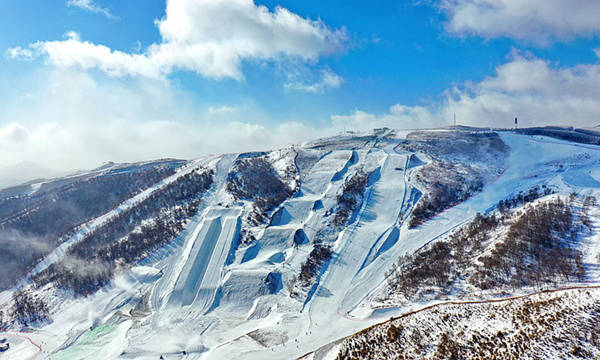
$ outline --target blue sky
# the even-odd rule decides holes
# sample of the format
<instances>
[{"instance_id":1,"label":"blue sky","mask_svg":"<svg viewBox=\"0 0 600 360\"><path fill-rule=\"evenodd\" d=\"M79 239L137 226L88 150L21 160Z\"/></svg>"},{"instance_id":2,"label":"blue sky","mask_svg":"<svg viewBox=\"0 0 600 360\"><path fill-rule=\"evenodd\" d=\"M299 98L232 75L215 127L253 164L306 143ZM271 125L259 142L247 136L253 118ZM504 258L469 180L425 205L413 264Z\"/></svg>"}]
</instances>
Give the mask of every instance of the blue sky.
<instances>
[{"instance_id":1,"label":"blue sky","mask_svg":"<svg viewBox=\"0 0 600 360\"><path fill-rule=\"evenodd\" d=\"M600 91L598 41L600 5L594 0L581 0L577 9L559 0L482 0L371 1L253 0L168 0L118 0L5 0L0 3L0 70L3 112L0 123L0 162L33 160L55 167L90 167L107 160L128 161L165 156L192 157L214 152L237 151L276 146L350 129L363 130L382 125L405 129L447 125L455 111L461 123L479 126L496 126L518 114L526 125L563 124L589 127L598 125L595 100Z\"/></svg>"}]
</instances>

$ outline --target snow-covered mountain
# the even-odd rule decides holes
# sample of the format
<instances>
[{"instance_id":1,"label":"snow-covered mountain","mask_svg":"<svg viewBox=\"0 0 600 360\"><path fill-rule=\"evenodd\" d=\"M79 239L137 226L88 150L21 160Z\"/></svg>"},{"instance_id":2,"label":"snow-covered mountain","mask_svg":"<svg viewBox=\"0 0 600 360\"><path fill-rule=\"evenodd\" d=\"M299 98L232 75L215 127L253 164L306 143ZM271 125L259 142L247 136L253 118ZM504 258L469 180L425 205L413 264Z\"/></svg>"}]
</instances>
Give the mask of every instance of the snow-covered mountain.
<instances>
[{"instance_id":1,"label":"snow-covered mountain","mask_svg":"<svg viewBox=\"0 0 600 360\"><path fill-rule=\"evenodd\" d=\"M452 358L455 347L467 354L479 353L501 332L510 344L531 321L524 317L510 322L510 314L522 310L526 301L553 304L540 308L541 329L552 329L557 336L565 336L565 318L545 318L558 307L581 323L581 353L593 359L600 350L586 319L597 315L600 241L600 210L595 199L600 193L600 137L595 131L558 128L509 131L455 128L408 132L379 129L367 134L347 134L266 152L220 155L188 161L166 160L136 164L116 164L77 176L58 179L17 192L0 193L0 242L7 251L1 258L7 270L0 280L0 324L10 345L2 358L101 359L198 359L389 358L402 353L411 358ZM561 347L529 332L532 347L553 357ZM539 295L540 290L554 290L569 287L585 288ZM418 344L405 341L425 332ZM490 313L497 317L490 326ZM438 341L444 336L454 341Z\"/></svg>"}]
</instances>

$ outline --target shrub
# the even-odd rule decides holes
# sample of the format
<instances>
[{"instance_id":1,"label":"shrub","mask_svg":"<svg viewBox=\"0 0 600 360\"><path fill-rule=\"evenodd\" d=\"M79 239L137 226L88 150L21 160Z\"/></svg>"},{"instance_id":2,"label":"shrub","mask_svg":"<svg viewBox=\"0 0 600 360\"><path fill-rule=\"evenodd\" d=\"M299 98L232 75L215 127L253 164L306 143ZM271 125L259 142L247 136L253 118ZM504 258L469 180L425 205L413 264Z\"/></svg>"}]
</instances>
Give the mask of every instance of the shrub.
<instances>
[{"instance_id":1,"label":"shrub","mask_svg":"<svg viewBox=\"0 0 600 360\"><path fill-rule=\"evenodd\" d=\"M362 171L359 171L351 177L348 180L343 186L341 194L339 194L337 198L338 206L336 210L333 222L334 226L342 226L347 222L350 216L361 204L363 195L368 183L368 177L366 173Z\"/></svg>"},{"instance_id":2,"label":"shrub","mask_svg":"<svg viewBox=\"0 0 600 360\"><path fill-rule=\"evenodd\" d=\"M443 211L471 197L473 193L480 192L483 188L483 178L473 167L445 162L435 162L432 164L428 165L421 169L419 177L430 192L422 197L413 210L409 224L409 228L414 228L432 218ZM466 176L465 173L473 177Z\"/></svg>"},{"instance_id":3,"label":"shrub","mask_svg":"<svg viewBox=\"0 0 600 360\"><path fill-rule=\"evenodd\" d=\"M331 259L332 255L332 251L330 246L321 244L315 244L314 248L309 255L305 263L302 264L299 277L300 284L303 286L307 286L311 284L318 275L323 265Z\"/></svg>"},{"instance_id":4,"label":"shrub","mask_svg":"<svg viewBox=\"0 0 600 360\"><path fill-rule=\"evenodd\" d=\"M401 293L408 298L412 298L419 289L423 289L427 286L444 287L448 285L450 281L451 259L452 261L451 250L448 244L444 242L436 242L429 247L412 255L406 255L398 259L398 266L392 277L387 281L392 289Z\"/></svg>"},{"instance_id":5,"label":"shrub","mask_svg":"<svg viewBox=\"0 0 600 360\"><path fill-rule=\"evenodd\" d=\"M504 284L509 284L515 287L537 285L562 279L566 280L583 277L584 273L582 262L582 253L571 245L577 234L573 221L574 215L570 205L557 198L556 200L537 204L533 206L527 206L514 222L510 225L504 241L498 243L492 250L490 254L479 259L482 264L474 274L471 283L484 289Z\"/></svg>"},{"instance_id":6,"label":"shrub","mask_svg":"<svg viewBox=\"0 0 600 360\"><path fill-rule=\"evenodd\" d=\"M438 292L447 292L452 283L460 279L466 280L472 285L481 289L496 289L507 286L517 288L580 278L585 274L582 262L582 253L577 247L577 238L581 227L574 222L577 217L571 204L557 199L526 206L521 212L492 214L485 216L478 213L471 222L449 235L448 241L438 241L419 250L413 254L400 257L397 264L388 276L388 285L391 293L399 293L410 299L431 289ZM507 226L506 232L493 246L483 247L500 225Z\"/></svg>"},{"instance_id":7,"label":"shrub","mask_svg":"<svg viewBox=\"0 0 600 360\"><path fill-rule=\"evenodd\" d=\"M254 212L252 219L255 224L262 223L265 219L266 214L292 195L293 193L292 189L282 181L274 168L269 161L263 157L253 157L249 158L238 158L227 177L226 189L237 199L252 200L254 203Z\"/></svg>"},{"instance_id":8,"label":"shrub","mask_svg":"<svg viewBox=\"0 0 600 360\"><path fill-rule=\"evenodd\" d=\"M33 323L39 322L47 320L49 314L47 305L37 297L33 296L29 291L23 290L13 293L13 310L12 312L14 320L23 326L27 326Z\"/></svg>"}]
</instances>

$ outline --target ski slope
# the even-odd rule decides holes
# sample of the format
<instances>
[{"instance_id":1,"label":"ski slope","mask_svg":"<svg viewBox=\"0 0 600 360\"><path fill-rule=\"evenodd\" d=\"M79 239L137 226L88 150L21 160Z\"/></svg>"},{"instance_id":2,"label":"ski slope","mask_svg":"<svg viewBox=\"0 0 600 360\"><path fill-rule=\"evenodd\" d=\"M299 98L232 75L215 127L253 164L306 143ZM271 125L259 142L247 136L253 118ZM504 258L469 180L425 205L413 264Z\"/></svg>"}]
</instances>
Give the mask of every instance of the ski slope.
<instances>
[{"instance_id":1,"label":"ski slope","mask_svg":"<svg viewBox=\"0 0 600 360\"><path fill-rule=\"evenodd\" d=\"M252 209L248 201L235 201L226 190L226 178L237 157L233 154L191 162L186 168L90 223L90 229L140 201L150 193L201 164L215 168L214 183L205 195L197 214L172 245L154 254L129 272L117 278L111 286L84 300L65 299L64 304L55 304L54 322L34 335L47 344L41 348L47 353L64 354L67 349L77 354L77 350L111 347L106 358L158 359L161 354L168 358L203 359L293 359L406 310L398 308L379 312L370 307L379 289L386 284L386 273L398 257L434 241L472 219L476 214L489 212L501 200L537 184L551 186L562 194L575 193L600 196L600 148L541 137L502 133L501 138L510 148L503 172L486 184L483 190L414 229L409 229L405 221L418 197L410 175L426 164L411 157L416 153L399 150L397 146L402 139L386 137L363 138L343 137L305 144L300 150L316 161L300 173L302 180L296 194L278 206L266 224L252 229L258 234L256 241L248 245L237 244L244 217ZM333 258L324 266L313 289L303 298L291 297L288 284L297 274L313 247L312 241L320 237L333 247ZM363 200L348 225L339 231L331 228L331 214L346 180L360 170L370 174ZM112 325L111 333L95 338L94 327ZM48 265L61 257L59 249L44 261ZM589 262L600 246L591 240ZM593 219L600 230L600 213L594 213Z\"/></svg>"},{"instance_id":2,"label":"ski slope","mask_svg":"<svg viewBox=\"0 0 600 360\"><path fill-rule=\"evenodd\" d=\"M236 239L240 209L211 209L204 216L204 222L201 229L196 238L188 261L182 270L169 300L170 306L189 306L193 304L202 312L206 312L211 306L222 277L222 269Z\"/></svg>"}]
</instances>

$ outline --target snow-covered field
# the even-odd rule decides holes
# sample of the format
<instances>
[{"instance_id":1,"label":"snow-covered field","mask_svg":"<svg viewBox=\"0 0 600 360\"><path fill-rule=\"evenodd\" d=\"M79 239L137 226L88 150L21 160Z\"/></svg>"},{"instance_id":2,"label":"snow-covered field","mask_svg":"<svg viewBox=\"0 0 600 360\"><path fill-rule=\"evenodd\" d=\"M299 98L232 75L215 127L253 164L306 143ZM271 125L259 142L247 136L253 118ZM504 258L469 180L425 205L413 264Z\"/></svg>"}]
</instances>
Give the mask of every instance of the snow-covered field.
<instances>
[{"instance_id":1,"label":"snow-covered field","mask_svg":"<svg viewBox=\"0 0 600 360\"><path fill-rule=\"evenodd\" d=\"M401 137L343 137L308 143L297 149L307 159L307 166L299 168L301 181L298 191L274 210L270 225L249 229L258 235L252 244L237 245L242 222L250 207L248 201L237 201L225 190L227 175L237 155L200 160L120 206L115 212L136 204L145 196L201 163L215 169L215 183L205 196L198 212L176 241L160 250L92 296L82 299L56 298L57 291L47 288L40 292L51 304L53 322L29 334L9 333L12 348L0 357L9 359L46 358L59 359L92 358L181 359L292 359L424 304L419 304L376 311L372 307L375 295L386 283L386 273L399 256L416 250L472 219L476 214L489 212L499 201L537 184L546 184L565 196L572 192L600 197L600 147L576 144L543 137L502 133L501 138L511 148L502 173L485 185L482 191L415 228L409 229L405 220L411 209L417 184L410 179L421 165L410 167L411 152L397 149ZM289 285L313 248L312 241L322 236L333 249L333 256L320 273L314 288L303 298L290 296ZM370 174L363 200L348 224L339 231L332 229L330 217L344 182L359 170ZM600 276L597 255L600 251L600 232L586 241L586 256L590 277ZM65 250L58 249L33 272L57 260ZM595 229L600 229L600 210L594 209L591 214ZM81 231L87 231L110 217L110 213L95 220ZM301 228L309 241L298 243L294 237ZM277 161L275 168L286 168L285 160ZM2 298L10 299L7 291ZM68 244L77 241L78 234Z\"/></svg>"}]
</instances>

